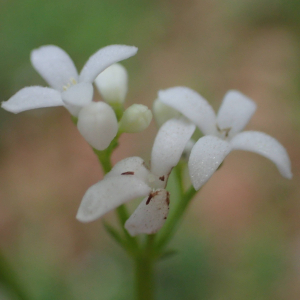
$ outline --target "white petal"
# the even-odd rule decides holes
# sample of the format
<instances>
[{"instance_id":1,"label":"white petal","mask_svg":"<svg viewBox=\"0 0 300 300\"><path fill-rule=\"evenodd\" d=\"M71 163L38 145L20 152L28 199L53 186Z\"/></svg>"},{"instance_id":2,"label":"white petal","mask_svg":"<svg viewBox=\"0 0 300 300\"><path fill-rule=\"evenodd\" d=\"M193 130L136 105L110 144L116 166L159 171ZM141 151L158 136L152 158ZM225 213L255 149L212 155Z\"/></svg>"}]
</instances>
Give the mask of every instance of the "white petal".
<instances>
[{"instance_id":1,"label":"white petal","mask_svg":"<svg viewBox=\"0 0 300 300\"><path fill-rule=\"evenodd\" d=\"M122 160L117 163L116 164L112 169L105 177L106 178L112 177L117 175L130 176L135 176L144 182L147 182L149 171L145 166L144 160L139 157L130 157Z\"/></svg>"},{"instance_id":2,"label":"white petal","mask_svg":"<svg viewBox=\"0 0 300 300\"><path fill-rule=\"evenodd\" d=\"M230 144L227 142L217 137L213 136L204 136L197 141L191 152L189 161L188 163L191 180L194 187L197 191L204 183L206 183L208 180L218 168L224 159L228 154L231 150Z\"/></svg>"},{"instance_id":3,"label":"white petal","mask_svg":"<svg viewBox=\"0 0 300 300\"><path fill-rule=\"evenodd\" d=\"M152 149L151 160L151 172L158 176L168 175L173 167L177 165L178 162L187 143L191 137L195 129L195 125L185 120L181 119L171 119L162 125L155 139L154 144Z\"/></svg>"},{"instance_id":4,"label":"white petal","mask_svg":"<svg viewBox=\"0 0 300 300\"><path fill-rule=\"evenodd\" d=\"M75 66L73 62L69 56L65 51L58 47L53 45L47 45L34 50L31 53L31 60L32 64L36 70L44 79L50 86L59 91L63 91L63 86L69 86L74 83L78 81L78 74Z\"/></svg>"},{"instance_id":5,"label":"white petal","mask_svg":"<svg viewBox=\"0 0 300 300\"><path fill-rule=\"evenodd\" d=\"M143 200L131 216L125 223L125 227L130 234L130 235L135 236L142 233L147 234L153 234L157 232L164 224L167 218L169 209L169 194L166 190L162 189L154 192L150 195L151 199L148 197L144 198Z\"/></svg>"},{"instance_id":6,"label":"white petal","mask_svg":"<svg viewBox=\"0 0 300 300\"><path fill-rule=\"evenodd\" d=\"M196 92L186 87L174 87L159 92L159 99L164 103L172 107L180 112L188 118L195 124L199 127L199 128L205 135L209 134L216 135L216 116L213 109L207 101L201 96Z\"/></svg>"},{"instance_id":7,"label":"white petal","mask_svg":"<svg viewBox=\"0 0 300 300\"><path fill-rule=\"evenodd\" d=\"M143 197L150 193L151 189L143 182L134 176L120 176L122 175L104 179L89 188L85 194L80 205L76 218L82 222L89 222L94 220L102 216L111 210L128 201L139 197Z\"/></svg>"},{"instance_id":8,"label":"white petal","mask_svg":"<svg viewBox=\"0 0 300 300\"><path fill-rule=\"evenodd\" d=\"M285 148L274 138L266 134L261 132L251 131L246 131L236 135L230 142L233 149L251 151L259 154L271 160L277 167L282 176L288 178L292 178L291 163L289 157Z\"/></svg>"},{"instance_id":9,"label":"white petal","mask_svg":"<svg viewBox=\"0 0 300 300\"><path fill-rule=\"evenodd\" d=\"M106 69L96 77L95 82L96 86L101 94L104 100L108 103L124 103L127 92L128 86L128 78L127 71L121 64L115 63Z\"/></svg>"},{"instance_id":10,"label":"white petal","mask_svg":"<svg viewBox=\"0 0 300 300\"><path fill-rule=\"evenodd\" d=\"M93 98L93 88L92 84L88 83L79 83L67 89L66 91L62 92L62 98L65 103L67 108L75 108L71 112L73 115L78 116L80 109L85 106L91 103Z\"/></svg>"},{"instance_id":11,"label":"white petal","mask_svg":"<svg viewBox=\"0 0 300 300\"><path fill-rule=\"evenodd\" d=\"M98 150L103 150L107 148L112 140L116 135L118 131L118 124L116 116L113 110L109 105L104 102L93 102L88 105L82 108L79 113L77 126L79 131L89 144L93 147Z\"/></svg>"},{"instance_id":12,"label":"white petal","mask_svg":"<svg viewBox=\"0 0 300 300\"><path fill-rule=\"evenodd\" d=\"M222 130L231 129L228 132L229 139L239 132L242 131L247 124L250 120L256 109L256 105L254 101L237 91L232 90L227 92L224 98L221 106L218 113L217 120L218 127Z\"/></svg>"},{"instance_id":13,"label":"white petal","mask_svg":"<svg viewBox=\"0 0 300 300\"><path fill-rule=\"evenodd\" d=\"M134 46L118 45L111 45L100 49L96 53L92 55L84 66L80 74L79 78L80 82L88 82L92 83L99 74L112 64L128 58L136 54L138 49Z\"/></svg>"},{"instance_id":14,"label":"white petal","mask_svg":"<svg viewBox=\"0 0 300 300\"><path fill-rule=\"evenodd\" d=\"M13 113L17 113L28 110L39 108L60 106L64 105L61 97L61 93L53 89L45 87L35 86L30 87L26 87L20 90L7 101L2 102L1 107L4 109Z\"/></svg>"}]
</instances>

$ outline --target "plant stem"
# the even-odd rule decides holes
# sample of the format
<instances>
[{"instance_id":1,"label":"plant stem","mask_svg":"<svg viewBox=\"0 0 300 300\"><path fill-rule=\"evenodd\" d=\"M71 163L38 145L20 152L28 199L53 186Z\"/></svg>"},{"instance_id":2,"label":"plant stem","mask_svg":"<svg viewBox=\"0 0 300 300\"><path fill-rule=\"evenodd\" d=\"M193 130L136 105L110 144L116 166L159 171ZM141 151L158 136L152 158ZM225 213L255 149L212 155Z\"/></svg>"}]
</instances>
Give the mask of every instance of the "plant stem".
<instances>
[{"instance_id":1,"label":"plant stem","mask_svg":"<svg viewBox=\"0 0 300 300\"><path fill-rule=\"evenodd\" d=\"M126 221L129 217L129 214L126 206L123 204L124 205L120 205L116 210L119 220L121 227L126 238L130 245L133 246L133 249L137 249L138 247L138 242L136 238L131 236L127 231L124 226L124 225Z\"/></svg>"},{"instance_id":2,"label":"plant stem","mask_svg":"<svg viewBox=\"0 0 300 300\"><path fill-rule=\"evenodd\" d=\"M182 172L183 166L181 160L176 167L175 166L174 171L176 175L177 181L177 185L179 190L180 198L182 198L184 194L183 180L182 176Z\"/></svg>"},{"instance_id":3,"label":"plant stem","mask_svg":"<svg viewBox=\"0 0 300 300\"><path fill-rule=\"evenodd\" d=\"M146 244L145 248L140 251L139 255L136 256L135 261L135 265L136 269L135 270L136 292L136 300L154 300L154 279L153 268L155 259L154 256L153 246L155 235L148 235Z\"/></svg>"},{"instance_id":4,"label":"plant stem","mask_svg":"<svg viewBox=\"0 0 300 300\"><path fill-rule=\"evenodd\" d=\"M127 251L129 255L132 255L135 261L135 272L136 294L137 300L154 300L153 275L154 253L153 249L154 235L147 236L147 241L145 247L140 248L137 238L131 237L124 227L124 225L129 216L126 206L123 204L116 209L117 216L122 229L125 240L123 238L118 232L109 225L105 224L107 230L122 247ZM101 151L93 149L103 169L104 175L111 171L112 167L111 158L111 154L118 144L117 137L105 151Z\"/></svg>"},{"instance_id":5,"label":"plant stem","mask_svg":"<svg viewBox=\"0 0 300 300\"><path fill-rule=\"evenodd\" d=\"M97 156L100 163L102 167L104 174L107 174L112 168L111 160L110 159L111 153L107 151L100 151L93 148L94 151Z\"/></svg>"},{"instance_id":6,"label":"plant stem","mask_svg":"<svg viewBox=\"0 0 300 300\"><path fill-rule=\"evenodd\" d=\"M138 300L152 300L154 299L153 278L153 262L145 257L141 257L136 259L136 269L135 273L136 279L136 293L137 291L136 298Z\"/></svg>"}]
</instances>

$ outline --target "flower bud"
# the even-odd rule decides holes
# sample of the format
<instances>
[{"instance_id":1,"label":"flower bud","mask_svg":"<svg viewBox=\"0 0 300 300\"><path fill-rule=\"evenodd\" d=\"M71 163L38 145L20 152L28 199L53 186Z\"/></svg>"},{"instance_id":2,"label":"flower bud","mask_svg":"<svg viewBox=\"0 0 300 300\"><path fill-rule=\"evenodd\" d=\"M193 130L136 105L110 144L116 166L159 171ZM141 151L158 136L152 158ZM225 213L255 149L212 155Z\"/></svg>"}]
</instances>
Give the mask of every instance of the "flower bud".
<instances>
[{"instance_id":1,"label":"flower bud","mask_svg":"<svg viewBox=\"0 0 300 300\"><path fill-rule=\"evenodd\" d=\"M79 131L89 144L93 147L98 150L103 150L107 148L116 135L118 131L118 123L115 114L113 110L109 105L104 102L92 102L86 106L81 109L78 116L78 121L77 126Z\"/></svg>"},{"instance_id":2,"label":"flower bud","mask_svg":"<svg viewBox=\"0 0 300 300\"><path fill-rule=\"evenodd\" d=\"M180 113L176 110L160 101L159 98L155 100L153 106L153 112L155 120L158 126L161 127L164 123L170 119L174 118L178 118L180 115Z\"/></svg>"},{"instance_id":3,"label":"flower bud","mask_svg":"<svg viewBox=\"0 0 300 300\"><path fill-rule=\"evenodd\" d=\"M97 87L103 98L108 104L124 103L127 92L128 82L128 77L126 69L120 64L116 63L109 67L99 74L95 80L96 87Z\"/></svg>"},{"instance_id":4,"label":"flower bud","mask_svg":"<svg viewBox=\"0 0 300 300\"><path fill-rule=\"evenodd\" d=\"M149 125L152 119L152 113L150 109L146 106L141 104L133 104L133 105L126 109L120 121L119 126L121 132L133 133L140 132L147 128Z\"/></svg>"}]
</instances>

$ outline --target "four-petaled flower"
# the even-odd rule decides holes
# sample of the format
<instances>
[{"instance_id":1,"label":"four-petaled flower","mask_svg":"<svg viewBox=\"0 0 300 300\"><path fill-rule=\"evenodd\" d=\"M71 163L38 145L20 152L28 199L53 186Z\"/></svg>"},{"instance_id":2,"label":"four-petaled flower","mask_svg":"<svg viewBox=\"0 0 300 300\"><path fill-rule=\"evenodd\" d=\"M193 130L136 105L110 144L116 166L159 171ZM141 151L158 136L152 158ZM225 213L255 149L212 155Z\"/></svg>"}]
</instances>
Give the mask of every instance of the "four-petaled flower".
<instances>
[{"instance_id":1,"label":"four-petaled flower","mask_svg":"<svg viewBox=\"0 0 300 300\"><path fill-rule=\"evenodd\" d=\"M292 178L290 159L284 147L274 138L262 132L250 131L241 132L249 121L256 109L256 105L253 101L237 91L231 90L225 96L217 116L212 108L207 101L194 91L185 87L173 87L159 92L159 99L164 103L179 111L194 123L202 131L205 136L199 139L192 149L188 164L190 176L195 189L198 190L213 174L218 168L226 156L233 150L245 150L254 152L264 156L274 162L282 176L288 178Z\"/></svg>"},{"instance_id":2,"label":"four-petaled flower","mask_svg":"<svg viewBox=\"0 0 300 300\"><path fill-rule=\"evenodd\" d=\"M59 47L52 45L47 45L32 51L31 56L31 60L32 64L36 70L52 88L43 87L39 86L25 87L18 92L7 101L2 102L2 108L14 113L18 113L27 110L46 107L64 106L69 110L72 115L78 117L78 128L81 133L92 146L99 150L105 149L118 132L118 123L114 111L109 105L104 102L93 102L93 83L96 77L109 66L117 62L128 58L136 54L137 48L133 46L119 45L111 45L100 49L88 59L79 75L73 62L67 53ZM93 138L97 134L97 139ZM96 132L91 131L92 128Z\"/></svg>"},{"instance_id":3,"label":"four-petaled flower","mask_svg":"<svg viewBox=\"0 0 300 300\"><path fill-rule=\"evenodd\" d=\"M109 173L100 181L88 189L83 198L77 214L77 219L83 222L87 222L92 221L104 215L109 211L130 200L140 197L145 197L143 200L125 224L125 227L132 236L142 233L152 234L158 231L163 225L167 217L169 208L169 193L165 189L169 175L173 167L176 166L188 141L191 137L195 129L195 125L183 119L173 119L166 122L160 129L157 135L152 149L150 170L146 168L144 161L138 157L133 157L127 158L117 163Z\"/></svg>"}]
</instances>

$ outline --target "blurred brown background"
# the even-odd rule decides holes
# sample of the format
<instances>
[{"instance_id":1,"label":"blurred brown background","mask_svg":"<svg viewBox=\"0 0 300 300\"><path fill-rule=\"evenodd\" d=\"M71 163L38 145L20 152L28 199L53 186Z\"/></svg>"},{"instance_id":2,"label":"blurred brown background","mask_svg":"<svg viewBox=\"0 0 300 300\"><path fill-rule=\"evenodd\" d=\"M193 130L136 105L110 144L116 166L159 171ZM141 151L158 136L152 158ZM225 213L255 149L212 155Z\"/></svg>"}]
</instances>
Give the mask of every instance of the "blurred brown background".
<instances>
[{"instance_id":1,"label":"blurred brown background","mask_svg":"<svg viewBox=\"0 0 300 300\"><path fill-rule=\"evenodd\" d=\"M69 53L79 70L90 55L103 46L110 44L127 44L139 47L138 55L123 62L129 73L129 92L126 104L143 103L151 107L158 90L178 85L188 86L201 93L217 110L227 89L237 89L252 98L258 105L257 111L247 128L265 132L275 137L285 146L291 158L294 177L291 181L282 178L273 164L264 158L252 153L237 151L230 154L222 167L203 188L191 206L171 247L180 250L178 254L157 266L157 299L200 299L221 300L300 299L300 189L299 182L300 160L300 58L300 1L292 0L211 0L155 0L72 1L64 0L42 1L0 0L0 101L6 100L25 85L46 85L30 65L29 54L32 49L45 44L56 44ZM104 232L101 220L83 225L74 219L82 197L87 188L102 178L101 169L94 154L71 121L69 114L62 108L48 108L14 115L0 110L0 248L13 266L32 299L132 299L132 278L130 261ZM148 159L157 129L154 122L147 131L139 134L121 136L121 146L113 156L115 162L128 156L136 155ZM0 299L14 299L3 286ZM112 212L106 218L115 219Z\"/></svg>"}]
</instances>

